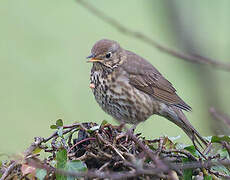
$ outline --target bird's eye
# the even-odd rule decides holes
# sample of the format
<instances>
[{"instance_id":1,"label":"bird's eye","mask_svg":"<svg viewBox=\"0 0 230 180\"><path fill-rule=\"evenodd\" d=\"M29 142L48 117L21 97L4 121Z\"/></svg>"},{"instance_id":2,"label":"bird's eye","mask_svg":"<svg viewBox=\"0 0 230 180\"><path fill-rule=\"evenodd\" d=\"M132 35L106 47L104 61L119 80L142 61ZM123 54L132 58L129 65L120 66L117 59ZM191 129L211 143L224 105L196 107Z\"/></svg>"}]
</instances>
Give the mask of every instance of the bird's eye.
<instances>
[{"instance_id":1,"label":"bird's eye","mask_svg":"<svg viewBox=\"0 0 230 180\"><path fill-rule=\"evenodd\" d=\"M108 59L109 58L113 55L112 54L111 52L108 52L105 57Z\"/></svg>"}]
</instances>

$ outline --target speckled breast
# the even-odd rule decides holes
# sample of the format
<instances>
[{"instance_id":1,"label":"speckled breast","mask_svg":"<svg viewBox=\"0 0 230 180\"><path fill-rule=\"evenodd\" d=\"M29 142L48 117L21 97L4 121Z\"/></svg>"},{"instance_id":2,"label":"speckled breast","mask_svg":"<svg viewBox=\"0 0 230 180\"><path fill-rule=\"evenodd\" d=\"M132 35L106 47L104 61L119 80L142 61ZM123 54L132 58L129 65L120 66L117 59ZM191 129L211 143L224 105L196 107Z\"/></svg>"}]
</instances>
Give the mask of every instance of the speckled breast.
<instances>
[{"instance_id":1,"label":"speckled breast","mask_svg":"<svg viewBox=\"0 0 230 180\"><path fill-rule=\"evenodd\" d=\"M130 85L128 80L125 74L118 71L114 71L111 73L105 76L102 71L92 71L90 79L92 84L94 84L94 88L92 88L95 98L97 102L103 110L109 114L117 120L132 124L137 124L138 122L146 120L150 116L156 112L157 105L150 96L142 92Z\"/></svg>"}]
</instances>

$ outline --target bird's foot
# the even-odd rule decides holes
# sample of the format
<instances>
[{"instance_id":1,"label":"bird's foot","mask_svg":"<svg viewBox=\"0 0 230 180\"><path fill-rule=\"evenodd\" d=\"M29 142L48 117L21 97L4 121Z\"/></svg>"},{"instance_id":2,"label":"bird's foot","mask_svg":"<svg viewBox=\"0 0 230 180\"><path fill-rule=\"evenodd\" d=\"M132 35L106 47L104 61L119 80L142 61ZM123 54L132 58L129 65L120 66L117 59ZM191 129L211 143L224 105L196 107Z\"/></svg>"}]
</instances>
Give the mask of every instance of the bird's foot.
<instances>
[{"instance_id":1,"label":"bird's foot","mask_svg":"<svg viewBox=\"0 0 230 180\"><path fill-rule=\"evenodd\" d=\"M133 125L130 129L127 130L127 132L123 132L119 135L116 137L116 142L122 138L125 137L125 142L127 142L130 135L130 134L134 134L134 132L136 128L137 125ZM122 126L123 129L124 125L124 124L119 125Z\"/></svg>"},{"instance_id":2,"label":"bird's foot","mask_svg":"<svg viewBox=\"0 0 230 180\"><path fill-rule=\"evenodd\" d=\"M130 133L134 133L135 130L137 126L137 124L135 124L127 131L130 131Z\"/></svg>"},{"instance_id":3,"label":"bird's foot","mask_svg":"<svg viewBox=\"0 0 230 180\"><path fill-rule=\"evenodd\" d=\"M129 137L127 133L123 132L122 133L117 136L116 135L115 142L116 144L119 140L123 141L121 139L125 137L124 143L125 142L129 141L128 140L128 136Z\"/></svg>"},{"instance_id":4,"label":"bird's foot","mask_svg":"<svg viewBox=\"0 0 230 180\"><path fill-rule=\"evenodd\" d=\"M119 129L121 132L124 127L125 127L125 123L123 121L122 124L121 122L119 126L117 126L118 131Z\"/></svg>"},{"instance_id":5,"label":"bird's foot","mask_svg":"<svg viewBox=\"0 0 230 180\"><path fill-rule=\"evenodd\" d=\"M195 148L204 159L207 160L207 158L203 152L201 152L201 151L198 147L194 139L192 139L193 144ZM198 144L202 147L199 142Z\"/></svg>"}]
</instances>

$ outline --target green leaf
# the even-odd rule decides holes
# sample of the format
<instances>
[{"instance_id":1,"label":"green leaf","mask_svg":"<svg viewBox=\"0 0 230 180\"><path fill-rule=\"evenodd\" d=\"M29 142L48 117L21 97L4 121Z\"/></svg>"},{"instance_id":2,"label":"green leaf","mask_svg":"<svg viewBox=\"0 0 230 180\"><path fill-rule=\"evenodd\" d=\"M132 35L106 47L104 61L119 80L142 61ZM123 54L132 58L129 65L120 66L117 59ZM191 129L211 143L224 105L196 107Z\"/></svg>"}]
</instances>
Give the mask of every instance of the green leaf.
<instances>
[{"instance_id":1,"label":"green leaf","mask_svg":"<svg viewBox=\"0 0 230 180\"><path fill-rule=\"evenodd\" d=\"M187 169L183 171L183 179L186 180L192 180L192 170L191 169Z\"/></svg>"},{"instance_id":2,"label":"green leaf","mask_svg":"<svg viewBox=\"0 0 230 180\"><path fill-rule=\"evenodd\" d=\"M66 165L67 169L67 170L71 171L84 172L87 170L87 167L85 163L79 160L71 160L73 161L68 161Z\"/></svg>"},{"instance_id":3,"label":"green leaf","mask_svg":"<svg viewBox=\"0 0 230 180\"><path fill-rule=\"evenodd\" d=\"M73 135L75 132L76 131L80 130L78 129L80 128L76 128L76 129L73 130L75 131L72 131L65 135L64 139L67 141L69 137Z\"/></svg>"},{"instance_id":4,"label":"green leaf","mask_svg":"<svg viewBox=\"0 0 230 180\"><path fill-rule=\"evenodd\" d=\"M188 146L182 143L175 143L175 149L176 149L180 150L185 148L186 147Z\"/></svg>"},{"instance_id":5,"label":"green leaf","mask_svg":"<svg viewBox=\"0 0 230 180\"><path fill-rule=\"evenodd\" d=\"M101 126L103 126L109 123L105 120L103 120L101 124Z\"/></svg>"},{"instance_id":6,"label":"green leaf","mask_svg":"<svg viewBox=\"0 0 230 180\"><path fill-rule=\"evenodd\" d=\"M68 161L66 165L66 170L70 172L85 172L87 170L87 166L82 161L78 160L74 160L72 161ZM76 178L68 176L67 179L68 180L73 180Z\"/></svg>"},{"instance_id":7,"label":"green leaf","mask_svg":"<svg viewBox=\"0 0 230 180\"><path fill-rule=\"evenodd\" d=\"M47 143L44 145L48 148L52 148L52 147L51 143Z\"/></svg>"},{"instance_id":8,"label":"green leaf","mask_svg":"<svg viewBox=\"0 0 230 180\"><path fill-rule=\"evenodd\" d=\"M204 136L203 138L209 142L211 142L212 136Z\"/></svg>"},{"instance_id":9,"label":"green leaf","mask_svg":"<svg viewBox=\"0 0 230 180\"><path fill-rule=\"evenodd\" d=\"M59 127L56 125L51 125L50 128L53 129L57 129Z\"/></svg>"},{"instance_id":10,"label":"green leaf","mask_svg":"<svg viewBox=\"0 0 230 180\"><path fill-rule=\"evenodd\" d=\"M148 145L148 146L151 150L156 151L158 147L159 146L155 143L153 144Z\"/></svg>"},{"instance_id":11,"label":"green leaf","mask_svg":"<svg viewBox=\"0 0 230 180\"><path fill-rule=\"evenodd\" d=\"M224 166L220 164L217 166L213 166L211 169L218 172L225 174L229 176L230 175L230 171Z\"/></svg>"},{"instance_id":12,"label":"green leaf","mask_svg":"<svg viewBox=\"0 0 230 180\"><path fill-rule=\"evenodd\" d=\"M57 169L65 169L67 161L67 153L66 149L60 149L56 154L57 165ZM67 179L66 176L61 175L57 174L56 175L56 179L59 180L65 180Z\"/></svg>"},{"instance_id":13,"label":"green leaf","mask_svg":"<svg viewBox=\"0 0 230 180\"><path fill-rule=\"evenodd\" d=\"M230 142L230 137L228 136L212 136L211 142L214 143L221 143L221 141Z\"/></svg>"},{"instance_id":14,"label":"green leaf","mask_svg":"<svg viewBox=\"0 0 230 180\"><path fill-rule=\"evenodd\" d=\"M57 167L57 161L56 160L52 160L51 162L50 160L50 165L53 166Z\"/></svg>"},{"instance_id":15,"label":"green leaf","mask_svg":"<svg viewBox=\"0 0 230 180\"><path fill-rule=\"evenodd\" d=\"M100 126L98 125L96 126L94 126L88 130L92 131L90 132L93 132L100 129Z\"/></svg>"},{"instance_id":16,"label":"green leaf","mask_svg":"<svg viewBox=\"0 0 230 180\"><path fill-rule=\"evenodd\" d=\"M43 180L47 174L47 171L43 169L36 169L36 176L39 180Z\"/></svg>"},{"instance_id":17,"label":"green leaf","mask_svg":"<svg viewBox=\"0 0 230 180\"><path fill-rule=\"evenodd\" d=\"M182 137L179 135L175 137L168 137L168 139L171 139L169 140L174 141L180 139Z\"/></svg>"},{"instance_id":18,"label":"green leaf","mask_svg":"<svg viewBox=\"0 0 230 180\"><path fill-rule=\"evenodd\" d=\"M212 176L208 175L205 175L204 178L204 180L212 180Z\"/></svg>"},{"instance_id":19,"label":"green leaf","mask_svg":"<svg viewBox=\"0 0 230 180\"><path fill-rule=\"evenodd\" d=\"M57 167L57 168L61 168L60 169L64 168L67 162L67 150L65 149L61 149L56 153Z\"/></svg>"},{"instance_id":20,"label":"green leaf","mask_svg":"<svg viewBox=\"0 0 230 180\"><path fill-rule=\"evenodd\" d=\"M63 135L63 127L62 127L58 128L58 129L57 133L59 137L62 137Z\"/></svg>"},{"instance_id":21,"label":"green leaf","mask_svg":"<svg viewBox=\"0 0 230 180\"><path fill-rule=\"evenodd\" d=\"M64 149L62 149L58 151L56 155L57 165L57 169L60 169L72 172L83 172L87 170L87 166L82 161L76 160L71 161L67 161L67 151ZM67 177L62 175L56 174L56 176L57 180L73 180L76 178L71 177Z\"/></svg>"},{"instance_id":22,"label":"green leaf","mask_svg":"<svg viewBox=\"0 0 230 180\"><path fill-rule=\"evenodd\" d=\"M164 137L164 143L163 144L166 149L174 149L175 147L175 143L174 145L173 141L171 141L168 137Z\"/></svg>"},{"instance_id":23,"label":"green leaf","mask_svg":"<svg viewBox=\"0 0 230 180\"><path fill-rule=\"evenodd\" d=\"M41 152L42 149L38 147L37 148L36 147L32 153L35 154L39 154L37 153Z\"/></svg>"},{"instance_id":24,"label":"green leaf","mask_svg":"<svg viewBox=\"0 0 230 180\"><path fill-rule=\"evenodd\" d=\"M0 179L2 177L2 173L0 173Z\"/></svg>"},{"instance_id":25,"label":"green leaf","mask_svg":"<svg viewBox=\"0 0 230 180\"><path fill-rule=\"evenodd\" d=\"M192 173L193 173L192 169L187 169L183 170L183 179L186 180L192 180ZM184 163L191 161L187 158L183 158L182 161Z\"/></svg>"},{"instance_id":26,"label":"green leaf","mask_svg":"<svg viewBox=\"0 0 230 180\"><path fill-rule=\"evenodd\" d=\"M56 122L56 124L58 127L62 127L63 126L63 122L62 119L58 119Z\"/></svg>"},{"instance_id":27,"label":"green leaf","mask_svg":"<svg viewBox=\"0 0 230 180\"><path fill-rule=\"evenodd\" d=\"M209 152L208 155L211 156L215 156L219 154L220 156L220 158L229 158L229 155L225 147L224 149L221 143L214 143L213 142L212 147Z\"/></svg>"},{"instance_id":28,"label":"green leaf","mask_svg":"<svg viewBox=\"0 0 230 180\"><path fill-rule=\"evenodd\" d=\"M87 132L91 134L92 133L95 131L100 129L100 127L101 126L98 125L94 126L87 130Z\"/></svg>"},{"instance_id":29,"label":"green leaf","mask_svg":"<svg viewBox=\"0 0 230 180\"><path fill-rule=\"evenodd\" d=\"M219 153L221 158L229 158L229 154L227 149L225 148L221 149L219 149L218 152Z\"/></svg>"},{"instance_id":30,"label":"green leaf","mask_svg":"<svg viewBox=\"0 0 230 180\"><path fill-rule=\"evenodd\" d=\"M190 145L192 146L188 146L184 148L186 150L190 152L193 156L198 157L199 157L199 153L194 146L195 145Z\"/></svg>"}]
</instances>

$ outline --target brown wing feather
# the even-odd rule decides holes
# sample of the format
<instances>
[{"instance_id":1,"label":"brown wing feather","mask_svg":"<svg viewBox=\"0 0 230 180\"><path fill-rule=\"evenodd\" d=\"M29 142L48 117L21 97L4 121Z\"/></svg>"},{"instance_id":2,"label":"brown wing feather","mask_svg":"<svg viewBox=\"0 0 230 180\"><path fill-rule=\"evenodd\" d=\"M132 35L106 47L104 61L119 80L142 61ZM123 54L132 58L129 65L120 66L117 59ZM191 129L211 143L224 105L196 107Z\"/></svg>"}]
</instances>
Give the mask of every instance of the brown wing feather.
<instances>
[{"instance_id":1,"label":"brown wing feather","mask_svg":"<svg viewBox=\"0 0 230 180\"><path fill-rule=\"evenodd\" d=\"M169 105L174 105L182 109L187 110L191 110L191 107L186 104L176 93L176 91L172 84L161 75L159 71L148 62L144 59L137 55L131 52L127 51L127 58L124 64L123 68L128 72L129 76L129 82L138 89L144 92L165 103Z\"/></svg>"}]
</instances>

